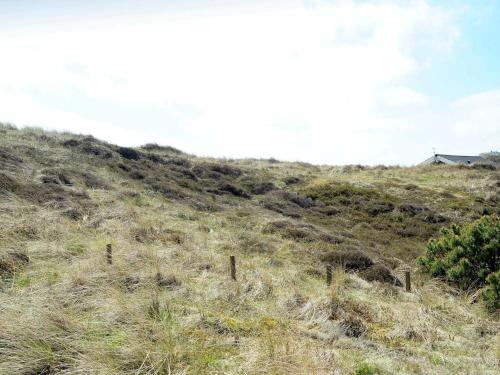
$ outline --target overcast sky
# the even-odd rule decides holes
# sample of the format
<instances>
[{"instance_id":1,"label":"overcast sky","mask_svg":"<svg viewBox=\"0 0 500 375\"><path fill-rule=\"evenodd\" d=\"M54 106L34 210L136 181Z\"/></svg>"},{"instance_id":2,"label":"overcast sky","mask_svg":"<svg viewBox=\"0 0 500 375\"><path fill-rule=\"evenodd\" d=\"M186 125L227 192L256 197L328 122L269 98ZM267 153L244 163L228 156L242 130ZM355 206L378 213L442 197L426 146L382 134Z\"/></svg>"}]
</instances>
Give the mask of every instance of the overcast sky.
<instances>
[{"instance_id":1,"label":"overcast sky","mask_svg":"<svg viewBox=\"0 0 500 375\"><path fill-rule=\"evenodd\" d=\"M88 1L56 0L0 0L0 121L87 134L121 145L138 145L151 142L173 146L198 155L224 157L257 157L331 164L415 164L430 156L434 147L440 153L475 154L500 148L500 1L403 0L353 1L218 1L92 0Z\"/></svg>"}]
</instances>

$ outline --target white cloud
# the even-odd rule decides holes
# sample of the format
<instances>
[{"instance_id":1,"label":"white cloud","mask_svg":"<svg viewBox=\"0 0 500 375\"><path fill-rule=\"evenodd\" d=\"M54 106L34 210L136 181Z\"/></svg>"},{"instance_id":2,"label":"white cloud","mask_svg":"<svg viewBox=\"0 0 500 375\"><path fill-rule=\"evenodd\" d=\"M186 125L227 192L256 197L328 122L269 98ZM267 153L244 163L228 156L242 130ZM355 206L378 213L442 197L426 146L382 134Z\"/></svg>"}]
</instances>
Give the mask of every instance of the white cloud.
<instances>
[{"instance_id":1,"label":"white cloud","mask_svg":"<svg viewBox=\"0 0 500 375\"><path fill-rule=\"evenodd\" d=\"M451 106L450 126L458 135L469 138L474 137L485 141L494 147L498 147L500 143L500 90L481 93L466 97L459 100Z\"/></svg>"},{"instance_id":2,"label":"white cloud","mask_svg":"<svg viewBox=\"0 0 500 375\"><path fill-rule=\"evenodd\" d=\"M230 7L226 11L187 13L158 12L138 18L118 17L111 22L93 22L93 29L60 25L60 28L30 29L0 36L0 49L6 58L0 59L0 119L88 133L122 144L136 144L148 141L166 142L198 154L238 157L251 156L334 163L362 162L366 163L395 162L402 157L387 155L395 143L405 144L404 131L420 128L414 121L422 116L411 111L404 119L384 110L384 106L425 106L431 99L403 85L405 78L420 71L428 61L420 61L414 52L423 50L435 52L451 47L459 34L454 23L454 13L421 1L400 2L396 1L358 2L354 1L319 1L304 7L301 2L247 6L244 10ZM133 118L146 114L148 122L132 124L123 119L125 114Z\"/></svg>"},{"instance_id":3,"label":"white cloud","mask_svg":"<svg viewBox=\"0 0 500 375\"><path fill-rule=\"evenodd\" d=\"M428 99L425 95L410 88L401 86L396 87L392 87L385 89L382 93L382 97L383 103L387 106L392 107L413 106L418 105L422 105L427 103Z\"/></svg>"},{"instance_id":4,"label":"white cloud","mask_svg":"<svg viewBox=\"0 0 500 375\"><path fill-rule=\"evenodd\" d=\"M132 143L141 142L146 143L147 139L140 133L140 128L136 131L128 131L111 123L100 122L85 118L75 113L47 107L36 102L31 97L13 92L0 90L0 103L3 103L1 113L2 118L7 122L15 122L20 126L49 126L51 130L64 131L71 131L77 133L90 134L103 139L114 139L118 133L120 140L125 143Z\"/></svg>"}]
</instances>

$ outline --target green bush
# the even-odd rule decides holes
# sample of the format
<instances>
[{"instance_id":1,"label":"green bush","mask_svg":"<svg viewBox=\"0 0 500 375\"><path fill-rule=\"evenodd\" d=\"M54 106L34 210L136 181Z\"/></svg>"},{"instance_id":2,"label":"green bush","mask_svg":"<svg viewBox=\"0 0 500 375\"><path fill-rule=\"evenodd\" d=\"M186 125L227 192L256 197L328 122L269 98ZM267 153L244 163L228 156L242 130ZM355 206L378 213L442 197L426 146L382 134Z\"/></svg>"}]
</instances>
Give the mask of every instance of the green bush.
<instances>
[{"instance_id":1,"label":"green bush","mask_svg":"<svg viewBox=\"0 0 500 375\"><path fill-rule=\"evenodd\" d=\"M379 369L375 366L362 362L363 363L359 363L355 370L355 371L354 375L380 375L381 373Z\"/></svg>"},{"instance_id":2,"label":"green bush","mask_svg":"<svg viewBox=\"0 0 500 375\"><path fill-rule=\"evenodd\" d=\"M426 247L426 253L418 260L424 269L433 275L443 277L447 280L454 283L462 289L466 290L484 287L481 294L489 310L499 309L500 299L500 218L496 215L489 215L481 218L471 223L462 226L456 225L442 229L440 238L430 240Z\"/></svg>"},{"instance_id":3,"label":"green bush","mask_svg":"<svg viewBox=\"0 0 500 375\"><path fill-rule=\"evenodd\" d=\"M500 308L500 271L498 271L489 275L486 279L487 286L483 289L482 294L483 299L488 310L493 311L498 311Z\"/></svg>"}]
</instances>

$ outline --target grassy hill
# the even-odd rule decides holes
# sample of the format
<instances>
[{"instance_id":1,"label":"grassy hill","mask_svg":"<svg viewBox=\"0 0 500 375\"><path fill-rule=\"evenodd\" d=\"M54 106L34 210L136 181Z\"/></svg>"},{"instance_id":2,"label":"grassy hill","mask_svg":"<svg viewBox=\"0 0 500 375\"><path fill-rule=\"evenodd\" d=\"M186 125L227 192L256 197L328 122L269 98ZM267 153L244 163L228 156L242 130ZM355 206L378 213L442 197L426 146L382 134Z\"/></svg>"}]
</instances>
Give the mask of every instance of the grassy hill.
<instances>
[{"instance_id":1,"label":"grassy hill","mask_svg":"<svg viewBox=\"0 0 500 375\"><path fill-rule=\"evenodd\" d=\"M90 137L0 125L0 374L452 374L497 374L499 370L499 320L485 311L474 292L465 293L419 272L415 260L426 244L444 225L465 222L499 210L500 170L483 167L403 167L323 166L267 160L222 160L193 157L173 148L150 144L137 149L123 148ZM400 285L406 268L412 269L412 290L409 294ZM334 264L333 283L329 288L324 281L326 263ZM229 277L229 255L236 255L237 282ZM106 259L106 244L112 244L112 265Z\"/></svg>"}]
</instances>

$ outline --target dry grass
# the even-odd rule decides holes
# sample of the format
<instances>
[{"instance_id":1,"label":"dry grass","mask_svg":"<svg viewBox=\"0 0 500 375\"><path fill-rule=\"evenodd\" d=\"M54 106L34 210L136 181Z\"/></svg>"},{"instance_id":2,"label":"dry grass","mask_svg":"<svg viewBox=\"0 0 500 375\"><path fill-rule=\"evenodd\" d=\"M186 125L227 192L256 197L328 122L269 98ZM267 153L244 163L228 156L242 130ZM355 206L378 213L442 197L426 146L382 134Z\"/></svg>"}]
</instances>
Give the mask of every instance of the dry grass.
<instances>
[{"instance_id":1,"label":"dry grass","mask_svg":"<svg viewBox=\"0 0 500 375\"><path fill-rule=\"evenodd\" d=\"M10 160L23 159L15 175L6 168L0 171L10 174L20 185L36 183L40 172L48 168L89 169L105 186L90 187L77 177L73 186L61 186L71 192L84 191L93 207L76 220L64 216L60 207L23 198L12 191L0 196L0 260L9 260L14 267L1 275L0 294L0 374L353 374L362 361L385 374L497 374L499 370L499 317L488 315L474 297L413 271L413 290L410 294L396 286L363 280L360 275L335 268L332 287L326 288L320 254L350 245L362 249L376 261L384 261L402 281L402 271L412 264L413 255L399 256L407 248L413 254L421 251L425 237L398 238L392 227L397 220L415 220L391 211L375 218L346 206L338 215L328 216L305 210L299 223L313 225L314 231L344 238L343 244L299 240L264 230L269 223L283 221L285 217L260 205L258 197L244 198L179 187L188 198L166 197L114 166L123 161L108 145L87 143L87 149L97 146L100 155L77 152L61 143L77 136L45 133L35 129L15 130L3 127L0 148ZM298 176L301 181L286 188L299 192L309 186L334 182L348 183L367 189L380 189L402 201L413 200L454 220L453 212L462 219L474 213L463 209L464 202L474 202L474 198L492 193L491 185L498 177L497 171L460 169L405 168L375 169L316 167L302 164L248 161L226 161L216 172L239 183L242 177L271 183L283 190L287 177ZM160 175L153 163L125 159L137 170ZM229 280L229 255L235 254L237 261L237 283ZM194 209L193 200L220 206L218 211ZM217 161L184 156L194 165L211 166ZM113 265L106 264L105 244L113 243ZM452 192L454 198L439 198L443 190ZM391 226L384 231L373 227L384 223ZM405 188L412 183L418 192ZM109 151L112 158L101 159ZM13 254L23 254L25 261Z\"/></svg>"}]
</instances>

